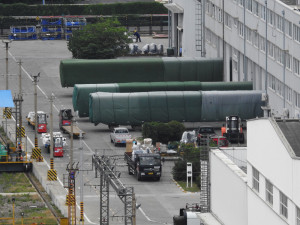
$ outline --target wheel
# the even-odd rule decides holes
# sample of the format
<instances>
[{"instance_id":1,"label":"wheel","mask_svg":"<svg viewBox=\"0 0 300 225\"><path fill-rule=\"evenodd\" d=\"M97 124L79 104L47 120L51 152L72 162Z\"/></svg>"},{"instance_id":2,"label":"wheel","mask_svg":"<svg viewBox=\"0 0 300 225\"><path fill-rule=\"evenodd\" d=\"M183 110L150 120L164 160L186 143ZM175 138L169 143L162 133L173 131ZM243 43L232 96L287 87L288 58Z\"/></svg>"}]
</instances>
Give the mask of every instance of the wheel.
<instances>
[{"instance_id":1,"label":"wheel","mask_svg":"<svg viewBox=\"0 0 300 225\"><path fill-rule=\"evenodd\" d=\"M160 177L158 177L157 176L156 181L160 181Z\"/></svg>"},{"instance_id":2,"label":"wheel","mask_svg":"<svg viewBox=\"0 0 300 225\"><path fill-rule=\"evenodd\" d=\"M50 146L47 147L47 152L50 153Z\"/></svg>"},{"instance_id":3,"label":"wheel","mask_svg":"<svg viewBox=\"0 0 300 225\"><path fill-rule=\"evenodd\" d=\"M141 181L141 177L140 172L137 172L137 180L140 181Z\"/></svg>"},{"instance_id":4,"label":"wheel","mask_svg":"<svg viewBox=\"0 0 300 225\"><path fill-rule=\"evenodd\" d=\"M115 148L117 145L117 143L115 141L114 144Z\"/></svg>"},{"instance_id":5,"label":"wheel","mask_svg":"<svg viewBox=\"0 0 300 225\"><path fill-rule=\"evenodd\" d=\"M245 140L244 139L244 134L242 132L240 135L240 140L239 138L240 142L241 143L243 144Z\"/></svg>"},{"instance_id":6,"label":"wheel","mask_svg":"<svg viewBox=\"0 0 300 225\"><path fill-rule=\"evenodd\" d=\"M133 173L131 171L130 167L128 165L128 173L129 175L133 175Z\"/></svg>"},{"instance_id":7,"label":"wheel","mask_svg":"<svg viewBox=\"0 0 300 225\"><path fill-rule=\"evenodd\" d=\"M28 120L28 125L30 125L30 122Z\"/></svg>"},{"instance_id":8,"label":"wheel","mask_svg":"<svg viewBox=\"0 0 300 225\"><path fill-rule=\"evenodd\" d=\"M113 140L111 138L111 143L113 143Z\"/></svg>"}]
</instances>

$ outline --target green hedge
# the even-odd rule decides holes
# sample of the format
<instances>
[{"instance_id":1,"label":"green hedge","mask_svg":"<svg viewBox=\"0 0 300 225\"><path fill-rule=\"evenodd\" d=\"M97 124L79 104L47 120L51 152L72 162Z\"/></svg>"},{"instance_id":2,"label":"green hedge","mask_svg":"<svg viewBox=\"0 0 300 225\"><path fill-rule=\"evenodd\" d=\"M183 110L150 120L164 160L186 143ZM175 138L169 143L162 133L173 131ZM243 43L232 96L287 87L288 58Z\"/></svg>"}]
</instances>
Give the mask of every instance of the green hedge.
<instances>
[{"instance_id":1,"label":"green hedge","mask_svg":"<svg viewBox=\"0 0 300 225\"><path fill-rule=\"evenodd\" d=\"M155 2L135 2L131 3L124 3L106 4L84 5L29 5L21 3L11 4L0 4L0 15L5 16L50 16L73 15L107 15L130 14L166 14L167 10L162 4Z\"/></svg>"},{"instance_id":2,"label":"green hedge","mask_svg":"<svg viewBox=\"0 0 300 225\"><path fill-rule=\"evenodd\" d=\"M175 121L172 121L168 123L152 122L148 122L144 124L143 125L142 132L143 138L151 138L153 141L153 143L160 142L165 144L169 142L170 141L176 141L180 140L183 132L184 132L185 128L183 124L179 122Z\"/></svg>"},{"instance_id":3,"label":"green hedge","mask_svg":"<svg viewBox=\"0 0 300 225\"><path fill-rule=\"evenodd\" d=\"M44 2L41 0L0 0L0 3L5 4L14 4L18 3L29 4L41 4ZM46 4L70 4L74 3L79 0L45 0Z\"/></svg>"}]
</instances>

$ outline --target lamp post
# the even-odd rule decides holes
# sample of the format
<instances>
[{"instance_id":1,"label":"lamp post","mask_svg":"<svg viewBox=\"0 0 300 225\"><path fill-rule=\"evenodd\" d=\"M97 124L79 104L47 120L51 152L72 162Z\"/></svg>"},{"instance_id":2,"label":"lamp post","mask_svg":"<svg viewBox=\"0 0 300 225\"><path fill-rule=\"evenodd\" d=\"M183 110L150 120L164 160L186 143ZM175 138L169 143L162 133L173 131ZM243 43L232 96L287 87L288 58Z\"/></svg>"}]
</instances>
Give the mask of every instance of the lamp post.
<instances>
[{"instance_id":1,"label":"lamp post","mask_svg":"<svg viewBox=\"0 0 300 225\"><path fill-rule=\"evenodd\" d=\"M21 224L23 225L24 212L21 212Z\"/></svg>"}]
</instances>

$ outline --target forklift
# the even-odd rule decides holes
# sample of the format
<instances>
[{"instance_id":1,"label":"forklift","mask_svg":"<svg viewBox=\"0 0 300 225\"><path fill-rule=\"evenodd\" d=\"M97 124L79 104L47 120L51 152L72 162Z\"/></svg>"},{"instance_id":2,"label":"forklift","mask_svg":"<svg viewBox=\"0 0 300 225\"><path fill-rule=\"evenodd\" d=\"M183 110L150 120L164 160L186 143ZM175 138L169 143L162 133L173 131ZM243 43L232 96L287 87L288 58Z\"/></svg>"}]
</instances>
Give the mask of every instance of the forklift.
<instances>
[{"instance_id":1,"label":"forklift","mask_svg":"<svg viewBox=\"0 0 300 225\"><path fill-rule=\"evenodd\" d=\"M226 117L226 122L225 127L223 126L221 130L222 132L222 136L226 137L229 142L232 143L244 143L245 139L244 141L243 124L241 123L241 119L239 116L233 115L234 116L230 116Z\"/></svg>"},{"instance_id":2,"label":"forklift","mask_svg":"<svg viewBox=\"0 0 300 225\"><path fill-rule=\"evenodd\" d=\"M73 116L72 114L72 110L70 109L61 109L59 113L59 127L63 132L64 133L68 133L70 136L71 134L71 125ZM86 133L81 130L76 124L73 124L73 137L78 138L79 138L81 132L82 136L83 135Z\"/></svg>"}]
</instances>

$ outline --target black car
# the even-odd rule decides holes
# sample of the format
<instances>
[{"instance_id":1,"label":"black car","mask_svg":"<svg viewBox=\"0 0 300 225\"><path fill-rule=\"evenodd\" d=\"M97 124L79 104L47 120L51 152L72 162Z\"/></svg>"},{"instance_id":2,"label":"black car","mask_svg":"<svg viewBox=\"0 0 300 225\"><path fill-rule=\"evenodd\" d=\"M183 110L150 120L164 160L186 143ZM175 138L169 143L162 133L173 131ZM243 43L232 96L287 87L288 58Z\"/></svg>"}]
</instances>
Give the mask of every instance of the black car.
<instances>
[{"instance_id":1,"label":"black car","mask_svg":"<svg viewBox=\"0 0 300 225\"><path fill-rule=\"evenodd\" d=\"M206 139L212 136L215 136L216 134L213 127L205 126L207 127L200 127L197 132L197 141L198 145L203 144L204 144L203 142L203 138L207 138Z\"/></svg>"}]
</instances>

